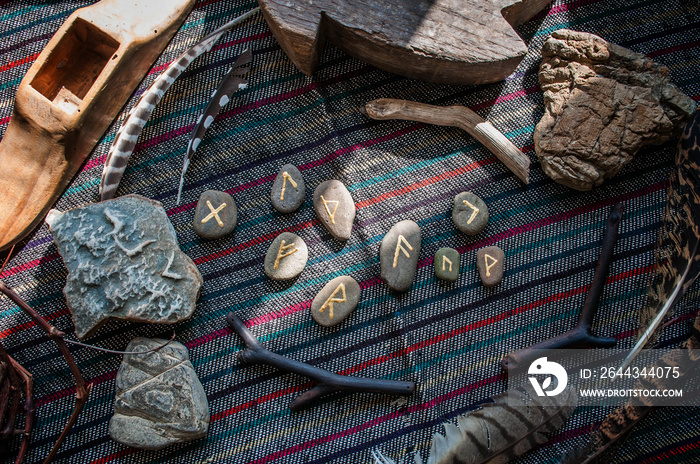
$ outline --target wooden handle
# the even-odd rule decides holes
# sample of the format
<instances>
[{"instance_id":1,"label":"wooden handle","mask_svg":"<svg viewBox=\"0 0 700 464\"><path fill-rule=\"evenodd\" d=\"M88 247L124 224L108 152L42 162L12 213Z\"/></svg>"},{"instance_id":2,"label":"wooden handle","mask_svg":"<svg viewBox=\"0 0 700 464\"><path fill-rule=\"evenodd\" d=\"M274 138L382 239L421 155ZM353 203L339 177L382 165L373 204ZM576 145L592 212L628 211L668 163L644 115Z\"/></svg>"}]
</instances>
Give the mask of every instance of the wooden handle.
<instances>
[{"instance_id":1,"label":"wooden handle","mask_svg":"<svg viewBox=\"0 0 700 464\"><path fill-rule=\"evenodd\" d=\"M492 125L467 107L458 105L445 107L441 107L410 101L384 98L368 102L364 108L365 112L370 118L379 120L398 119L462 128L484 145L527 185L529 181L529 158Z\"/></svg>"}]
</instances>

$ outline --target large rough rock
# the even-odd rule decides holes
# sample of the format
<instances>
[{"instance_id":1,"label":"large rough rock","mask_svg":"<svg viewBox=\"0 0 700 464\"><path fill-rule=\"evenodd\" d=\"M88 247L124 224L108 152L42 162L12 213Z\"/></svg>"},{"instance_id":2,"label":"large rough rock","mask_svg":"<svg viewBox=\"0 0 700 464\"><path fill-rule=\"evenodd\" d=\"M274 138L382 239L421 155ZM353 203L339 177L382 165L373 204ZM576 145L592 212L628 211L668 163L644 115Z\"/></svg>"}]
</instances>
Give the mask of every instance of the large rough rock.
<instances>
[{"instance_id":1,"label":"large rough rock","mask_svg":"<svg viewBox=\"0 0 700 464\"><path fill-rule=\"evenodd\" d=\"M116 377L115 415L110 419L109 432L112 439L126 445L147 449L159 449L171 444L196 439L204 436L208 431L210 419L207 397L190 361L185 346L177 342L172 342L162 349L144 354L125 355ZM128 352L142 352L154 349L168 341L159 339L135 338L127 347Z\"/></svg>"},{"instance_id":2,"label":"large rough rock","mask_svg":"<svg viewBox=\"0 0 700 464\"><path fill-rule=\"evenodd\" d=\"M660 144L678 136L684 123L696 109L696 103L670 82L668 69L647 57L606 41L592 34L567 30L559 30L552 33L543 46L539 78L544 94L546 112L534 131L535 150L547 175L558 182L578 190L589 190L616 174L646 144Z\"/></svg>"},{"instance_id":3,"label":"large rough rock","mask_svg":"<svg viewBox=\"0 0 700 464\"><path fill-rule=\"evenodd\" d=\"M69 272L64 292L68 306L72 313L77 336L81 338L91 335L110 317L142 322L174 323L192 316L203 281L194 263L180 250L174 229L160 203L137 195L127 195L116 199L88 205L64 212L50 211L46 219L60 253Z\"/></svg>"}]
</instances>

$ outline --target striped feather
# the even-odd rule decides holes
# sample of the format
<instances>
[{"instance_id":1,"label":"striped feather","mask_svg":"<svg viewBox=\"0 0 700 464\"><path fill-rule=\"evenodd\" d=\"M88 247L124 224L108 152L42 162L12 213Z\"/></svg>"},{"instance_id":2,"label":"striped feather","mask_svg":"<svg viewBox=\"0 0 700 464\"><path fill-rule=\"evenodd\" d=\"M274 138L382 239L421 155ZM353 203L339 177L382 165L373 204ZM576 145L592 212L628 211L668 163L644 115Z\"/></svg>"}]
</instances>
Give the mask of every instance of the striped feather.
<instances>
[{"instance_id":1,"label":"striped feather","mask_svg":"<svg viewBox=\"0 0 700 464\"><path fill-rule=\"evenodd\" d=\"M676 167L671 175L663 227L660 234L658 251L660 266L649 291L647 303L640 311L639 339L619 370L623 371L646 345L655 341L662 324L670 311L686 292L700 274L700 112L696 112L686 126L679 140L676 158Z\"/></svg>"},{"instance_id":2,"label":"striped feather","mask_svg":"<svg viewBox=\"0 0 700 464\"><path fill-rule=\"evenodd\" d=\"M206 132L223 106L227 104L234 93L247 87L248 81L241 76L249 71L250 67L248 65L252 59L252 55L250 50L246 49L237 59L220 84L212 95L203 113L199 117L191 134L184 160L178 191L176 203L180 203L185 174L189 166L191 159L202 140Z\"/></svg>"},{"instance_id":3,"label":"striped feather","mask_svg":"<svg viewBox=\"0 0 700 464\"><path fill-rule=\"evenodd\" d=\"M641 420L654 411L657 406L650 404L643 398L632 397L626 404L615 409L606 417L598 428L592 433L588 445L560 457L557 464L606 464L612 461L626 440L632 433ZM680 376L676 379L672 376L664 377L640 378L635 385L635 389L671 390L680 388L688 378L694 378L697 374L700 362L700 311L696 316L691 336L681 345L681 349L668 352L650 367L652 371L660 368L664 370L679 367Z\"/></svg>"},{"instance_id":4,"label":"striped feather","mask_svg":"<svg viewBox=\"0 0 700 464\"><path fill-rule=\"evenodd\" d=\"M129 159L135 147L140 134L155 108L169 88L188 66L200 55L209 51L225 32L235 25L243 21L257 12L260 8L255 8L227 23L202 39L172 62L168 67L154 82L142 96L136 105L129 113L125 122L118 132L106 158L99 189L100 201L107 200L113 198L126 168Z\"/></svg>"},{"instance_id":5,"label":"striped feather","mask_svg":"<svg viewBox=\"0 0 700 464\"><path fill-rule=\"evenodd\" d=\"M506 463L549 441L550 434L559 430L573 413L577 401L574 389L569 387L558 395L551 397L537 397L531 388L527 387L495 396L492 403L484 404L481 408L457 418L458 427L448 423L444 424L446 435L434 434L428 464L488 464Z\"/></svg>"}]
</instances>

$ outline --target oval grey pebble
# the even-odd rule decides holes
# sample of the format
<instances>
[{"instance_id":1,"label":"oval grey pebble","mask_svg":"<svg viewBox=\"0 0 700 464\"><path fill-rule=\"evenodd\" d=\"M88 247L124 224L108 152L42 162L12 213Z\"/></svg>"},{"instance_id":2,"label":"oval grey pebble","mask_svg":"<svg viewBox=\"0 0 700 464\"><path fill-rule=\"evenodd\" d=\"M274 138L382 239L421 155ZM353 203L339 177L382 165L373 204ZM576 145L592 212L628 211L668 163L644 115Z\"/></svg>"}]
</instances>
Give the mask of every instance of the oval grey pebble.
<instances>
[{"instance_id":1,"label":"oval grey pebble","mask_svg":"<svg viewBox=\"0 0 700 464\"><path fill-rule=\"evenodd\" d=\"M479 234L486 226L489 218L489 213L488 208L484 201L476 195L470 192L463 192L455 196L452 217L454 223L457 228L464 233L471 236Z\"/></svg>"},{"instance_id":2,"label":"oval grey pebble","mask_svg":"<svg viewBox=\"0 0 700 464\"><path fill-rule=\"evenodd\" d=\"M349 192L343 183L337 180L328 180L318 185L314 192L313 203L315 211L323 225L335 239L345 241L350 238L351 233L356 211L354 202Z\"/></svg>"},{"instance_id":3,"label":"oval grey pebble","mask_svg":"<svg viewBox=\"0 0 700 464\"><path fill-rule=\"evenodd\" d=\"M271 203L276 210L283 213L290 213L296 211L303 203L305 196L305 183L300 171L294 165L286 164L280 168L278 174L273 183L271 193Z\"/></svg>"},{"instance_id":4,"label":"oval grey pebble","mask_svg":"<svg viewBox=\"0 0 700 464\"><path fill-rule=\"evenodd\" d=\"M394 225L384 237L380 246L380 273L382 278L387 284L390 289L401 292L407 291L411 286L415 276L421 245L421 229L414 221L404 220Z\"/></svg>"},{"instance_id":5,"label":"oval grey pebble","mask_svg":"<svg viewBox=\"0 0 700 464\"><path fill-rule=\"evenodd\" d=\"M327 283L316 296L312 302L311 307L311 313L314 320L319 324L326 327L330 327L339 324L349 316L352 311L356 308L360 298L360 287L356 280L349 276L340 276Z\"/></svg>"},{"instance_id":6,"label":"oval grey pebble","mask_svg":"<svg viewBox=\"0 0 700 464\"><path fill-rule=\"evenodd\" d=\"M195 233L201 237L209 239L217 239L225 236L231 233L234 229L237 223L237 208L234 200L228 193L215 190L206 190L200 196L195 211L193 222L193 229Z\"/></svg>"},{"instance_id":7,"label":"oval grey pebble","mask_svg":"<svg viewBox=\"0 0 700 464\"><path fill-rule=\"evenodd\" d=\"M477 266L483 285L487 287L492 287L498 285L502 280L504 272L504 254L503 250L496 246L488 246L477 251Z\"/></svg>"},{"instance_id":8,"label":"oval grey pebble","mask_svg":"<svg viewBox=\"0 0 700 464\"><path fill-rule=\"evenodd\" d=\"M454 282L458 279L460 266L460 256L456 249L445 247L439 249L436 253L434 259L434 265L436 277L445 281Z\"/></svg>"},{"instance_id":9,"label":"oval grey pebble","mask_svg":"<svg viewBox=\"0 0 700 464\"><path fill-rule=\"evenodd\" d=\"M295 234L287 232L282 232L271 244L266 254L264 262L264 271L267 276L274 280L288 280L296 277L303 271L308 259L308 249L303 239Z\"/></svg>"}]
</instances>

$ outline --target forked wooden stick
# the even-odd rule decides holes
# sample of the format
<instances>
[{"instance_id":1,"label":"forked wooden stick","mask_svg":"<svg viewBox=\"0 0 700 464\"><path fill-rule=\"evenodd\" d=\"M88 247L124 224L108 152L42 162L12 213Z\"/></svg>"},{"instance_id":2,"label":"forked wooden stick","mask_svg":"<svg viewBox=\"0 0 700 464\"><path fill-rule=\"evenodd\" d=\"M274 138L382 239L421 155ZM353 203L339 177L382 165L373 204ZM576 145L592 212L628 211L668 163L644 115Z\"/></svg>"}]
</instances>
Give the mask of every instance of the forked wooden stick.
<instances>
[{"instance_id":1,"label":"forked wooden stick","mask_svg":"<svg viewBox=\"0 0 700 464\"><path fill-rule=\"evenodd\" d=\"M344 391L382 393L400 395L411 395L415 390L415 383L407 381L397 381L356 377L339 375L280 355L263 348L257 339L247 328L242 320L235 313L231 312L227 316L227 321L230 327L239 335L246 345L245 349L239 353L239 360L244 363L254 364L263 363L276 367L281 370L304 376L316 381L317 385L294 399L290 404L290 410L295 411L300 410L316 399L330 393Z\"/></svg>"},{"instance_id":2,"label":"forked wooden stick","mask_svg":"<svg viewBox=\"0 0 700 464\"><path fill-rule=\"evenodd\" d=\"M370 118L379 120L398 119L420 122L445 126L459 127L467 132L483 144L514 173L527 185L529 181L529 170L530 160L525 154L492 125L467 107L458 105L443 107L403 100L383 98L368 102L363 110Z\"/></svg>"},{"instance_id":3,"label":"forked wooden stick","mask_svg":"<svg viewBox=\"0 0 700 464\"><path fill-rule=\"evenodd\" d=\"M613 256L614 247L617 240L619 226L624 208L622 204L618 203L612 207L608 219L597 266L577 324L574 328L566 332L504 356L500 365L506 370L516 369L527 365L536 359L542 354L537 350L542 350L566 348L606 348L613 347L617 342L616 338L596 336L592 332L592 325L608 274Z\"/></svg>"},{"instance_id":4,"label":"forked wooden stick","mask_svg":"<svg viewBox=\"0 0 700 464\"><path fill-rule=\"evenodd\" d=\"M66 437L77 420L84 406L87 401L92 388L92 384L86 384L74 358L68 348L63 338L65 334L51 325L13 290L0 280L0 293L4 294L8 297L16 304L40 327L46 332L48 337L54 341L69 367L70 370L76 381L76 400L73 412L60 435L49 454L42 463L47 464L52 461ZM27 384L31 388L31 381ZM33 409L33 403L29 406Z\"/></svg>"}]
</instances>

